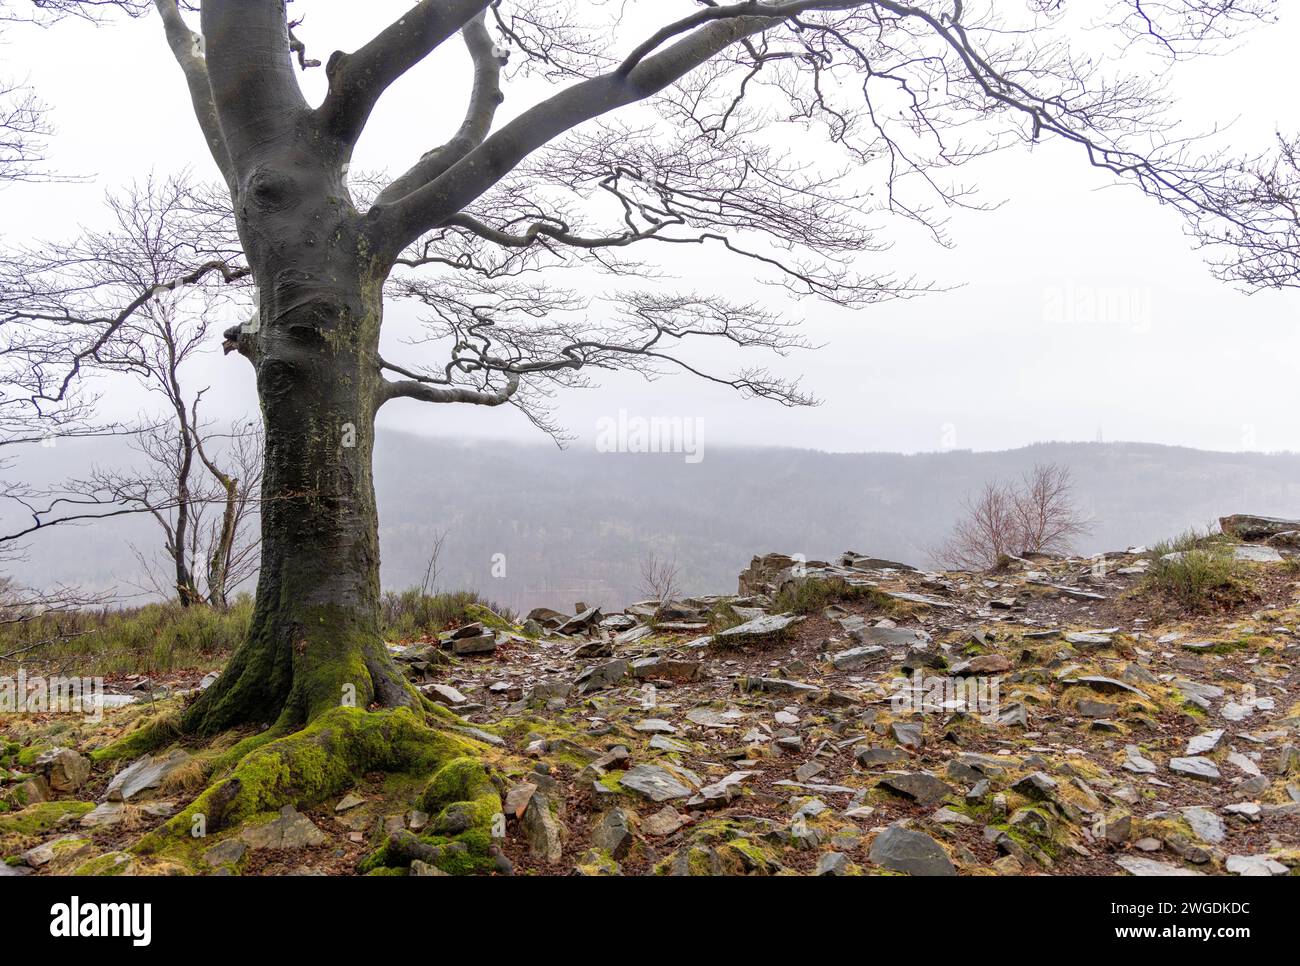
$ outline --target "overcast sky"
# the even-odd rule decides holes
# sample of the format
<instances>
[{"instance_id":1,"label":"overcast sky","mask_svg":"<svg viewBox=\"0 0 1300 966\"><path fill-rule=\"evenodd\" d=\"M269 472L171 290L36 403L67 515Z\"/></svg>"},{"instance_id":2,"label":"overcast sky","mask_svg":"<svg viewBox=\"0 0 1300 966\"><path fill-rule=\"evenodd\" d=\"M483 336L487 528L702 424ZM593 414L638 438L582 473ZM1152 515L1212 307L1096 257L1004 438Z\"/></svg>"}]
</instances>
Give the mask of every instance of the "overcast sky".
<instances>
[{"instance_id":1,"label":"overcast sky","mask_svg":"<svg viewBox=\"0 0 1300 966\"><path fill-rule=\"evenodd\" d=\"M737 396L683 376L646 385L633 378L605 378L603 391L574 392L560 399L558 419L592 446L598 419L618 413L699 417L706 445L759 444L854 450L1003 449L1043 440L1136 440L1219 449L1300 450L1300 420L1294 362L1300 355L1300 294L1239 294L1212 279L1174 214L1086 169L1077 153L1050 144L996 155L968 168L964 180L978 181L985 201L1005 201L997 211L955 215L951 252L906 235L886 258L890 266L954 288L946 292L854 312L806 302L797 306L810 340L825 346L785 361L824 402L820 408L790 410ZM99 220L102 191L154 171L165 174L190 165L207 178L214 175L156 17L98 29L71 21L46 31L18 26L7 33L1 73L27 78L54 110L53 162L64 172L87 176L78 184L11 186L0 193L0 232L10 238L59 237ZM1228 55L1178 67L1170 88L1190 129L1233 121L1232 144L1264 146L1275 128L1300 129L1291 83L1278 83L1300 44L1300 12L1292 3L1279 24L1250 34ZM358 151L353 169L401 169L458 122L465 76L458 47L403 78L387 95ZM384 407L381 423L431 434L541 439L520 413L402 402ZM359 43L404 4L300 4L309 19L303 33L317 56ZM213 346L197 381L212 384L212 410L234 415L255 411L251 367ZM750 291L751 266L697 251L673 267L688 288ZM110 385L110 406L131 413L140 402L129 386ZM511 89L506 115L528 104L528 90ZM396 314L386 346L409 325L410 311ZM312 97L324 80L318 69L304 81Z\"/></svg>"}]
</instances>

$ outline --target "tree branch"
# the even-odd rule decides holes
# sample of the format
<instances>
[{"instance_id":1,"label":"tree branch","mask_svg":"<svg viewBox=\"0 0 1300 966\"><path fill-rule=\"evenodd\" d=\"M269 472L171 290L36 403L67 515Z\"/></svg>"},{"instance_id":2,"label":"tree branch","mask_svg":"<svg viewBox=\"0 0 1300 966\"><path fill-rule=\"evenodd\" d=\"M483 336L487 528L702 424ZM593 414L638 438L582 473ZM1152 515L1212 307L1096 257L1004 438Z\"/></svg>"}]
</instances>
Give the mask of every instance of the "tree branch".
<instances>
[{"instance_id":1,"label":"tree branch","mask_svg":"<svg viewBox=\"0 0 1300 966\"><path fill-rule=\"evenodd\" d=\"M481 390L460 386L435 386L418 378L387 382L380 400L380 405L394 398L407 398L436 403L463 403L493 407L508 404L519 388L519 375L512 375L504 387L498 390Z\"/></svg>"},{"instance_id":2,"label":"tree branch","mask_svg":"<svg viewBox=\"0 0 1300 966\"><path fill-rule=\"evenodd\" d=\"M462 33L473 62L474 80L469 104L464 120L456 133L447 143L425 154L418 162L381 192L375 201L379 204L386 204L398 200L438 176L486 138L490 131L497 109L504 99L500 84L501 71L506 59L497 49L486 26L486 14L480 14L463 27Z\"/></svg>"},{"instance_id":3,"label":"tree branch","mask_svg":"<svg viewBox=\"0 0 1300 966\"><path fill-rule=\"evenodd\" d=\"M212 156L227 184L234 186L234 171L229 152L219 121L204 53L202 37L187 26L179 11L177 0L154 0L163 22L167 42L185 78L196 118Z\"/></svg>"},{"instance_id":4,"label":"tree branch","mask_svg":"<svg viewBox=\"0 0 1300 966\"><path fill-rule=\"evenodd\" d=\"M843 9L863 5L870 0L808 0L799 4L741 4L749 13L711 22L658 53L643 58L626 74L615 71L572 85L537 105L487 139L438 178L395 203L375 206L369 213L370 235L376 249L394 254L475 200L531 153L573 127L615 109L649 97L701 65L722 50L789 17L793 9Z\"/></svg>"},{"instance_id":5,"label":"tree branch","mask_svg":"<svg viewBox=\"0 0 1300 966\"><path fill-rule=\"evenodd\" d=\"M354 53L335 52L328 60L326 69L330 89L316 114L320 128L349 148L356 143L378 99L392 83L423 59L488 6L490 0L423 0Z\"/></svg>"}]
</instances>

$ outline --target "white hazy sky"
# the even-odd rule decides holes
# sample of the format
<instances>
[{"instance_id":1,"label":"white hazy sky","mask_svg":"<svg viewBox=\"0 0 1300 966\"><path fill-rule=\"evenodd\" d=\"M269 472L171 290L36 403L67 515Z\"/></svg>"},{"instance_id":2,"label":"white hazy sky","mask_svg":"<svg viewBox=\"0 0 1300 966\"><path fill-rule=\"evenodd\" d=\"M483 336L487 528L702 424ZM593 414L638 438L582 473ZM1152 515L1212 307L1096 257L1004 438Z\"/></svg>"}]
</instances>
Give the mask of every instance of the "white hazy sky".
<instances>
[{"instance_id":1,"label":"white hazy sky","mask_svg":"<svg viewBox=\"0 0 1300 966\"><path fill-rule=\"evenodd\" d=\"M599 418L616 414L698 416L706 444L786 445L841 450L1003 449L1042 440L1138 440L1219 449L1300 450L1297 386L1289 361L1300 357L1300 294L1235 292L1212 278L1173 213L1107 181L1061 145L1002 153L967 169L964 181L978 181L984 201L1004 201L998 211L956 214L952 223L953 251L906 236L888 256L888 265L953 288L946 292L854 312L806 302L794 307L819 349L785 361L825 403L817 409L787 410L679 376L648 385L631 378L605 378L603 391L574 392L559 399L558 419L590 443ZM64 236L99 219L102 192L153 171L164 174L189 165L205 176L215 175L193 121L180 77L153 17L99 28L68 21L48 30L15 26L5 36L0 75L26 77L52 107L57 131L49 154L61 171L86 176L79 184L12 186L0 193L0 233L11 239ZM1279 83L1300 44L1300 10L1289 4L1279 24L1243 37L1233 52L1180 65L1171 86L1181 118L1195 131L1232 121L1232 145L1265 147L1275 129L1300 129L1291 83ZM408 74L388 93L359 149L354 169L400 169L458 122L465 82L459 47ZM536 440L539 434L518 413L402 402L384 407L381 423L424 433ZM314 55L354 46L402 8L401 0L366 3L300 3ZM251 368L213 346L197 375L214 409L231 416L255 411ZM697 252L677 266L685 287L741 292L752 288L750 265ZM107 384L110 407L132 413L141 401L128 384ZM510 89L506 114L529 103L529 91ZM1089 300L1101 297L1110 308L1101 319L1089 316ZM394 336L402 334L410 312L392 317ZM303 82L313 94L323 81L318 70Z\"/></svg>"}]
</instances>

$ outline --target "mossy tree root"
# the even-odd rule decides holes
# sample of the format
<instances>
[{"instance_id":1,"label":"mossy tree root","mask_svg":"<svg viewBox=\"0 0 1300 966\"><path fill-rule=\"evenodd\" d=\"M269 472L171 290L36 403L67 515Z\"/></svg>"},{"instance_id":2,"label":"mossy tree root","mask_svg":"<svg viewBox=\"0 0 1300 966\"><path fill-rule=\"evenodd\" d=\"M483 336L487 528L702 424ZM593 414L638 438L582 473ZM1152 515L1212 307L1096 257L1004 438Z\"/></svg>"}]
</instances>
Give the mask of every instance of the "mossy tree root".
<instances>
[{"instance_id":1,"label":"mossy tree root","mask_svg":"<svg viewBox=\"0 0 1300 966\"><path fill-rule=\"evenodd\" d=\"M255 736L233 747L224 759L238 762L167 823L143 838L130 850L137 855L175 859L196 872L206 868L199 855L211 845L210 837L256 819L267 818L284 806L309 807L352 788L361 775L377 771L433 776L421 804L437 809L431 827L441 830L428 844L449 847L453 839L460 843L441 860L447 871L471 871L490 862L492 826L501 810L499 797L482 762L489 749L474 739L430 726L423 715L406 707L372 712L340 706L318 715L305 729L279 737ZM195 828L203 829L203 837L194 837Z\"/></svg>"},{"instance_id":2,"label":"mossy tree root","mask_svg":"<svg viewBox=\"0 0 1300 966\"><path fill-rule=\"evenodd\" d=\"M437 771L421 796L420 807L431 816L427 829L418 835L404 829L392 833L384 844L361 864L360 871L371 872L384 868L405 867L418 860L452 875L511 871L510 864L497 848L493 834L503 822L500 796L485 767L478 758L465 756L452 759Z\"/></svg>"}]
</instances>

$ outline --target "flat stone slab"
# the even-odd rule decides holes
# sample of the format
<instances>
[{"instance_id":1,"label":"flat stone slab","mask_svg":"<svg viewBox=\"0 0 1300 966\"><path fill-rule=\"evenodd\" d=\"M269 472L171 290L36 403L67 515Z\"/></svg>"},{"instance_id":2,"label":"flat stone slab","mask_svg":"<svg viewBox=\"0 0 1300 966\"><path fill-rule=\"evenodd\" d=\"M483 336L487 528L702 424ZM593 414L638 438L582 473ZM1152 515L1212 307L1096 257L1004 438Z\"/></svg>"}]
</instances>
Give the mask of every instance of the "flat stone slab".
<instances>
[{"instance_id":1,"label":"flat stone slab","mask_svg":"<svg viewBox=\"0 0 1300 966\"><path fill-rule=\"evenodd\" d=\"M1221 776L1217 766L1212 760L1199 756L1172 758L1169 763L1170 769L1176 773L1200 780L1209 781L1218 781Z\"/></svg>"},{"instance_id":2,"label":"flat stone slab","mask_svg":"<svg viewBox=\"0 0 1300 966\"><path fill-rule=\"evenodd\" d=\"M1201 756L1217 747L1225 733L1224 729L1215 729L1192 737L1188 741L1186 749L1186 756Z\"/></svg>"},{"instance_id":3,"label":"flat stone slab","mask_svg":"<svg viewBox=\"0 0 1300 966\"><path fill-rule=\"evenodd\" d=\"M781 614L759 617L718 633L713 637L717 642L725 644L734 644L752 640L776 637L782 634L790 627L802 621L804 617L793 614Z\"/></svg>"},{"instance_id":4,"label":"flat stone slab","mask_svg":"<svg viewBox=\"0 0 1300 966\"><path fill-rule=\"evenodd\" d=\"M820 693L822 689L813 685L786 679L771 677L745 677L739 682L742 690L784 694L815 694Z\"/></svg>"},{"instance_id":5,"label":"flat stone slab","mask_svg":"<svg viewBox=\"0 0 1300 966\"><path fill-rule=\"evenodd\" d=\"M723 778L700 788L699 792L688 801L687 806L694 808L719 807L726 804L739 794L744 781L760 773L754 771L733 771Z\"/></svg>"},{"instance_id":6,"label":"flat stone slab","mask_svg":"<svg viewBox=\"0 0 1300 966\"><path fill-rule=\"evenodd\" d=\"M633 725L633 729L638 732L656 734L669 734L677 732L677 728L668 721L664 719L649 718L638 721Z\"/></svg>"},{"instance_id":7,"label":"flat stone slab","mask_svg":"<svg viewBox=\"0 0 1300 966\"><path fill-rule=\"evenodd\" d=\"M493 632L489 631L478 635L451 639L452 654L459 656L494 652L498 644L497 635Z\"/></svg>"},{"instance_id":8,"label":"flat stone slab","mask_svg":"<svg viewBox=\"0 0 1300 966\"><path fill-rule=\"evenodd\" d=\"M1031 579L1027 581L1038 586L1043 586L1071 599L1083 602L1103 601L1107 599L1105 595L1098 593L1067 585L1052 583L1048 581Z\"/></svg>"},{"instance_id":9,"label":"flat stone slab","mask_svg":"<svg viewBox=\"0 0 1300 966\"><path fill-rule=\"evenodd\" d=\"M688 824L690 820L670 805L665 805L662 809L643 820L641 828L642 832L650 836L660 837L672 834Z\"/></svg>"},{"instance_id":10,"label":"flat stone slab","mask_svg":"<svg viewBox=\"0 0 1300 966\"><path fill-rule=\"evenodd\" d=\"M81 817L80 824L82 828L106 828L120 823L124 817L124 803L110 801L101 803L92 810Z\"/></svg>"},{"instance_id":11,"label":"flat stone slab","mask_svg":"<svg viewBox=\"0 0 1300 966\"><path fill-rule=\"evenodd\" d=\"M638 765L624 773L618 781L621 785L647 797L656 802L662 802L689 797L694 793L692 789L665 768L655 765L644 764Z\"/></svg>"},{"instance_id":12,"label":"flat stone slab","mask_svg":"<svg viewBox=\"0 0 1300 966\"><path fill-rule=\"evenodd\" d=\"M908 592L885 592L890 598L906 602L913 603L938 609L956 609L956 604L933 596Z\"/></svg>"},{"instance_id":13,"label":"flat stone slab","mask_svg":"<svg viewBox=\"0 0 1300 966\"><path fill-rule=\"evenodd\" d=\"M1234 559L1240 562L1257 563L1275 563L1280 562L1285 558L1273 547L1248 545L1238 545L1233 547Z\"/></svg>"},{"instance_id":14,"label":"flat stone slab","mask_svg":"<svg viewBox=\"0 0 1300 966\"><path fill-rule=\"evenodd\" d=\"M1225 864L1227 871L1233 874L1243 876L1275 876L1288 875L1290 870L1285 865L1266 855L1235 855L1227 857Z\"/></svg>"},{"instance_id":15,"label":"flat stone slab","mask_svg":"<svg viewBox=\"0 0 1300 966\"><path fill-rule=\"evenodd\" d=\"M1230 753L1226 756L1226 760L1247 775L1253 777L1261 776L1262 772L1258 765L1251 759L1245 755L1235 751Z\"/></svg>"},{"instance_id":16,"label":"flat stone slab","mask_svg":"<svg viewBox=\"0 0 1300 966\"><path fill-rule=\"evenodd\" d=\"M158 787L172 772L188 763L191 757L188 752L177 750L165 755L159 756L147 755L138 759L119 772L110 782L105 792L105 798L110 801L129 801L147 790Z\"/></svg>"},{"instance_id":17,"label":"flat stone slab","mask_svg":"<svg viewBox=\"0 0 1300 966\"><path fill-rule=\"evenodd\" d=\"M214 868L224 865L236 865L248 851L249 846L239 838L230 838L205 851L203 857L205 862Z\"/></svg>"},{"instance_id":18,"label":"flat stone slab","mask_svg":"<svg viewBox=\"0 0 1300 966\"><path fill-rule=\"evenodd\" d=\"M930 635L924 631L910 628L863 626L847 629L850 637L858 644L865 645L900 646L922 645L930 643Z\"/></svg>"},{"instance_id":19,"label":"flat stone slab","mask_svg":"<svg viewBox=\"0 0 1300 966\"><path fill-rule=\"evenodd\" d=\"M1138 774L1155 774L1158 769L1155 763L1144 757L1136 745L1126 746L1126 759L1121 766L1126 770Z\"/></svg>"},{"instance_id":20,"label":"flat stone slab","mask_svg":"<svg viewBox=\"0 0 1300 966\"><path fill-rule=\"evenodd\" d=\"M1064 640L1068 643L1078 647L1086 648L1107 646L1111 644L1113 639L1109 634L1090 632L1072 632L1064 635Z\"/></svg>"},{"instance_id":21,"label":"flat stone slab","mask_svg":"<svg viewBox=\"0 0 1300 966\"><path fill-rule=\"evenodd\" d=\"M722 711L706 707L702 707L689 710L685 716L688 721L699 726L709 728L729 729L737 726L739 722L745 718L746 714L738 709L729 709Z\"/></svg>"},{"instance_id":22,"label":"flat stone slab","mask_svg":"<svg viewBox=\"0 0 1300 966\"><path fill-rule=\"evenodd\" d=\"M1080 685L1102 694L1131 693L1146 699L1147 695L1139 689L1122 681L1104 676L1091 675L1065 679L1060 682L1065 686Z\"/></svg>"},{"instance_id":23,"label":"flat stone slab","mask_svg":"<svg viewBox=\"0 0 1300 966\"><path fill-rule=\"evenodd\" d=\"M893 773L885 775L878 785L925 806L935 805L947 797L955 794L955 789L933 775L922 772L914 773Z\"/></svg>"},{"instance_id":24,"label":"flat stone slab","mask_svg":"<svg viewBox=\"0 0 1300 966\"><path fill-rule=\"evenodd\" d=\"M1179 809L1197 837L1208 844L1220 844L1226 839L1226 827L1222 818L1209 808L1202 806L1189 806Z\"/></svg>"},{"instance_id":25,"label":"flat stone slab","mask_svg":"<svg viewBox=\"0 0 1300 966\"><path fill-rule=\"evenodd\" d=\"M834 667L839 670L858 670L879 659L887 653L886 648L882 646L872 645L852 648L832 655L831 660Z\"/></svg>"},{"instance_id":26,"label":"flat stone slab","mask_svg":"<svg viewBox=\"0 0 1300 966\"><path fill-rule=\"evenodd\" d=\"M1201 876L1205 874L1182 866L1138 856L1121 856L1116 859L1117 864L1131 875L1139 877L1175 877Z\"/></svg>"},{"instance_id":27,"label":"flat stone slab","mask_svg":"<svg viewBox=\"0 0 1300 966\"><path fill-rule=\"evenodd\" d=\"M434 683L421 688L422 692L436 702L450 706L460 705L468 702L466 696L457 689L449 685Z\"/></svg>"}]
</instances>

